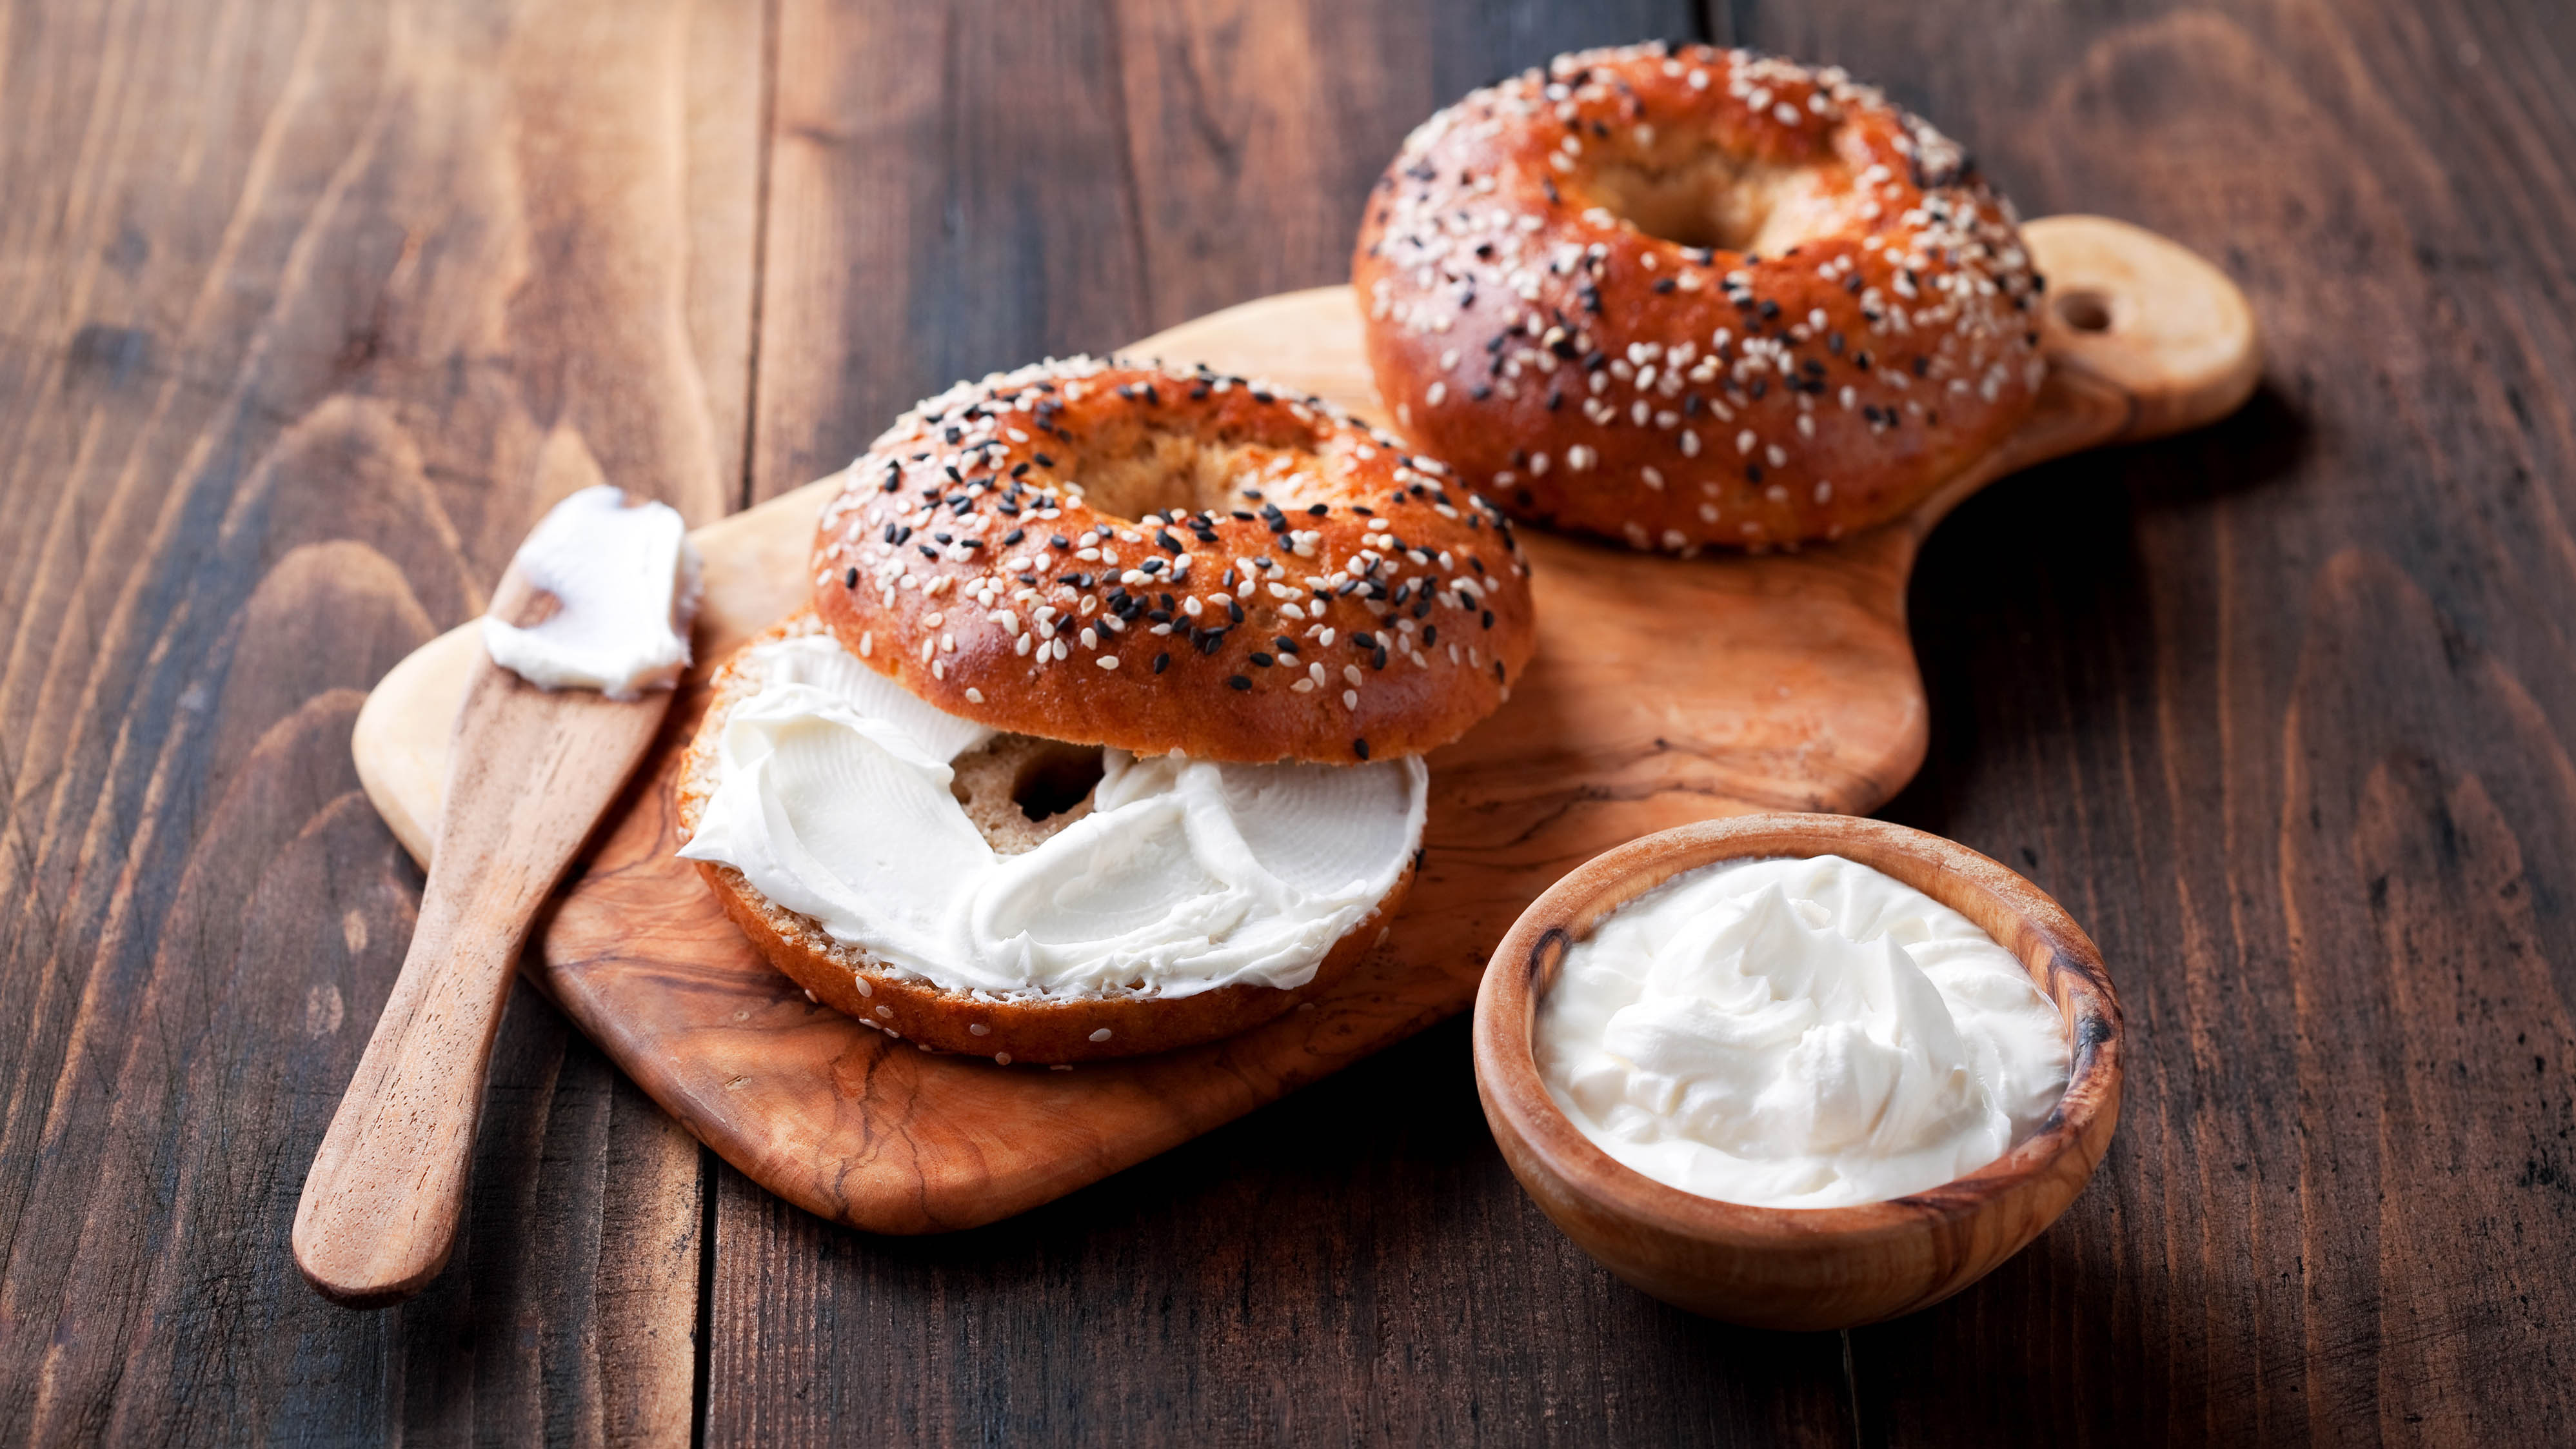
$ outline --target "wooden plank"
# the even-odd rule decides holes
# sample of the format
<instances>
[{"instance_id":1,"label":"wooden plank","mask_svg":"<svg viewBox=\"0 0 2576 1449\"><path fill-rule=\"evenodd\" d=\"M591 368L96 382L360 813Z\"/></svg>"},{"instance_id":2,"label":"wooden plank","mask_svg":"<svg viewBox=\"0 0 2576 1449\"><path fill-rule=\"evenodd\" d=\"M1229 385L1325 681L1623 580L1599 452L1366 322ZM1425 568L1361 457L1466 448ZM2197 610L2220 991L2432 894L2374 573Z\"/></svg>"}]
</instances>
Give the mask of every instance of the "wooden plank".
<instances>
[{"instance_id":1,"label":"wooden plank","mask_svg":"<svg viewBox=\"0 0 2576 1449\"><path fill-rule=\"evenodd\" d=\"M551 496L601 473L708 519L737 497L747 386L763 35L759 15L716 5L207 6L139 1L11 11L0 30L0 590L0 1100L0 1439L667 1440L688 1434L698 1247L697 1150L525 992L506 1025L464 1249L437 1293L399 1314L351 1315L312 1296L283 1252L297 1186L400 958L420 880L361 797L346 752L359 693L411 647L480 608L480 590Z\"/></svg>"},{"instance_id":2,"label":"wooden plank","mask_svg":"<svg viewBox=\"0 0 2576 1449\"><path fill-rule=\"evenodd\" d=\"M1700 1329L1616 1285L1563 1242L1513 1188L1477 1119L1461 1034L1442 1030L1145 1166L1007 1224L926 1242L873 1240L825 1224L720 1171L707 1433L710 1443L798 1441L864 1427L928 1443L1043 1438L1057 1442L1524 1439L1552 1414L1592 1421L1605 1393L1624 1439L1847 1440L1839 1345ZM1043 354L1105 348L1215 305L1343 277L1365 189L1408 128L1458 90L1576 42L1688 30L1681 6L1517 7L1510 14L1329 3L1111 7L1106 27L1067 7L789 2L783 8L754 490L771 497L847 460L903 405L955 379Z\"/></svg>"},{"instance_id":3,"label":"wooden plank","mask_svg":"<svg viewBox=\"0 0 2576 1449\"><path fill-rule=\"evenodd\" d=\"M2576 1314L2576 1111L2568 1090L2576 987L2576 846L2569 753L2576 713L2565 621L2576 617L2569 287L2576 122L2563 101L2576 27L2563 6L2369 4L2025 7L2008 24L1955 26L1953 6L1734 6L1741 39L1882 75L1970 143L2028 213L2075 206L2134 218L2227 261L2283 360L2250 414L2210 435L2061 464L1989 492L1929 545L1912 600L1934 713L1932 765L1888 814L2008 859L2084 918L2116 969L2137 1041L2120 1137L2093 1188L2036 1248L1949 1306L1852 1336L1866 1441L2547 1442L2576 1432L2565 1324Z\"/></svg>"}]
</instances>

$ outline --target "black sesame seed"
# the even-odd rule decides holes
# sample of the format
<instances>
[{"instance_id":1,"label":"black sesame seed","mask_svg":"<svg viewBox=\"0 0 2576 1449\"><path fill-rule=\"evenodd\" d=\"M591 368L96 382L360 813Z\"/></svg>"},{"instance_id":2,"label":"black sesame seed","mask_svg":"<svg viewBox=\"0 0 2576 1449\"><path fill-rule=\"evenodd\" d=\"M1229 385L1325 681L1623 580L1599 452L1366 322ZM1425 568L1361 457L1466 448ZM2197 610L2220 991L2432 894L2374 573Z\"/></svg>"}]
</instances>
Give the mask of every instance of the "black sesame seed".
<instances>
[{"instance_id":1,"label":"black sesame seed","mask_svg":"<svg viewBox=\"0 0 2576 1449\"><path fill-rule=\"evenodd\" d=\"M854 566L845 571L843 580L845 588L856 589L859 578L859 572Z\"/></svg>"},{"instance_id":2,"label":"black sesame seed","mask_svg":"<svg viewBox=\"0 0 2576 1449\"><path fill-rule=\"evenodd\" d=\"M1249 654L1248 658L1253 665L1265 668L1272 667L1275 663L1275 657L1265 652L1256 651Z\"/></svg>"},{"instance_id":3,"label":"black sesame seed","mask_svg":"<svg viewBox=\"0 0 2576 1449\"><path fill-rule=\"evenodd\" d=\"M1354 738L1353 745L1354 753L1357 758L1364 761L1368 759L1370 755L1369 745L1364 737Z\"/></svg>"},{"instance_id":4,"label":"black sesame seed","mask_svg":"<svg viewBox=\"0 0 2576 1449\"><path fill-rule=\"evenodd\" d=\"M1071 545L1069 540L1063 535L1050 535L1050 545L1057 549L1069 549Z\"/></svg>"},{"instance_id":5,"label":"black sesame seed","mask_svg":"<svg viewBox=\"0 0 2576 1449\"><path fill-rule=\"evenodd\" d=\"M1025 535L1025 530L1020 528L1013 528L1002 538L1002 544L1007 547L1016 545L1022 541Z\"/></svg>"},{"instance_id":6,"label":"black sesame seed","mask_svg":"<svg viewBox=\"0 0 2576 1449\"><path fill-rule=\"evenodd\" d=\"M1252 688L1253 682L1248 676L1237 674L1228 677L1228 685L1238 691L1247 691Z\"/></svg>"}]
</instances>

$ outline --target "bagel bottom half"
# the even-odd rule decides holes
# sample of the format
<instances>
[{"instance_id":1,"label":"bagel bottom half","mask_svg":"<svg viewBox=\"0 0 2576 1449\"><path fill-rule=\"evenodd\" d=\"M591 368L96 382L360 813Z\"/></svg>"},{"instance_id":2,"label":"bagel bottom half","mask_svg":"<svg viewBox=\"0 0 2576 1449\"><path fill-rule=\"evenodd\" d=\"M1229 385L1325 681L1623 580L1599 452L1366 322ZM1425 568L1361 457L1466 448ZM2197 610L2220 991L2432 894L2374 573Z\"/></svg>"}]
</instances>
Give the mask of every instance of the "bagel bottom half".
<instances>
[{"instance_id":1,"label":"bagel bottom half","mask_svg":"<svg viewBox=\"0 0 2576 1449\"><path fill-rule=\"evenodd\" d=\"M762 956L819 1002L887 1035L923 1048L985 1056L1001 1064L1060 1065L1156 1053L1224 1038L1271 1020L1344 979L1380 940L1409 891L1417 866L1409 862L1367 916L1334 943L1307 984L1291 989L1244 983L1168 998L1146 989L1093 994L993 996L949 989L883 962L862 946L836 940L814 920L766 897L734 865L693 861L727 914ZM1007 733L955 761L955 790L970 820L999 855L1027 851L1089 810L1090 794L1063 795L1060 785L1098 757L1099 749ZM681 764L675 798L682 840L692 837L720 778L719 745L730 710L758 691L761 682L744 663L758 645L820 629L810 614L781 623L746 644L712 676L710 703ZM1033 821L1024 810L1034 784L1039 798L1058 787L1053 811Z\"/></svg>"}]
</instances>

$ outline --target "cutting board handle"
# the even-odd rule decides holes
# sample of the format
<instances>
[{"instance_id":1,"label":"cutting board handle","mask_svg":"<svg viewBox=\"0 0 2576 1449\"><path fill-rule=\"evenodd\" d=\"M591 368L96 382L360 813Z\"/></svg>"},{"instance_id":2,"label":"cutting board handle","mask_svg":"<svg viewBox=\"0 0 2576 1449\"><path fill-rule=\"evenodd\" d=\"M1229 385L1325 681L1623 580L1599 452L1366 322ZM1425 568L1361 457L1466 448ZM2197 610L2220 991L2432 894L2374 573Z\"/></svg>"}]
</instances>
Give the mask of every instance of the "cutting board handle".
<instances>
[{"instance_id":1,"label":"cutting board handle","mask_svg":"<svg viewBox=\"0 0 2576 1449\"><path fill-rule=\"evenodd\" d=\"M2252 394L2262 367L2262 350L2250 306L2234 282L2207 261L2179 244L2127 222L2091 215L2064 215L2028 222L2022 234L2047 284L2043 302L2043 347L2054 369L2079 385L2097 384L2122 394L2126 413L2117 426L2079 446L2150 439L2200 427L2230 414Z\"/></svg>"}]
</instances>

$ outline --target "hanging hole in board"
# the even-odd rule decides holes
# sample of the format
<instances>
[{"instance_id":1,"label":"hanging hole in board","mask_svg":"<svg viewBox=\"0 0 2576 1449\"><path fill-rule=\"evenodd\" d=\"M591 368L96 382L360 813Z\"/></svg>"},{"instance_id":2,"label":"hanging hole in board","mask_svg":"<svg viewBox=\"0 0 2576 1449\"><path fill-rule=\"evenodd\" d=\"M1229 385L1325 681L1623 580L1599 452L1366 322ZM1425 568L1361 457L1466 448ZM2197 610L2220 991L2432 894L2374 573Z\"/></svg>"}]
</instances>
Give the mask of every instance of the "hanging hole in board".
<instances>
[{"instance_id":1,"label":"hanging hole in board","mask_svg":"<svg viewBox=\"0 0 2576 1449\"><path fill-rule=\"evenodd\" d=\"M2108 330L2112 326L2113 317L2109 298L2104 293L2088 290L2078 290L2061 294L2055 304L2059 318L2069 327L2079 332L2096 333Z\"/></svg>"}]
</instances>

